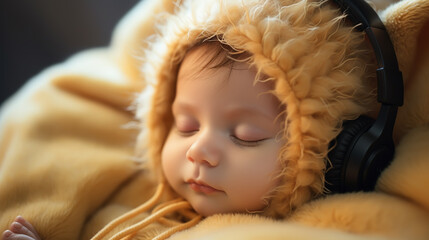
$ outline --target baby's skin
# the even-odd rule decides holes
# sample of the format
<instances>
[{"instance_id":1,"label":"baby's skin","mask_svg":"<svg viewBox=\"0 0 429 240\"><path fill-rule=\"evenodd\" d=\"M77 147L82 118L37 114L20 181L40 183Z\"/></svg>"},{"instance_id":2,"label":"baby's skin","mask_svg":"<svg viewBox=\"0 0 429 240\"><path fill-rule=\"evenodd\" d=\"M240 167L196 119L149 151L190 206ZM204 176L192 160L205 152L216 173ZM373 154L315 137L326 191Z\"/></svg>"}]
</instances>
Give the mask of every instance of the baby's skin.
<instances>
[{"instance_id":1,"label":"baby's skin","mask_svg":"<svg viewBox=\"0 0 429 240\"><path fill-rule=\"evenodd\" d=\"M41 239L37 233L37 232L31 224L21 216L17 216L10 226L8 230L4 231L2 236L2 240L39 240Z\"/></svg>"}]
</instances>

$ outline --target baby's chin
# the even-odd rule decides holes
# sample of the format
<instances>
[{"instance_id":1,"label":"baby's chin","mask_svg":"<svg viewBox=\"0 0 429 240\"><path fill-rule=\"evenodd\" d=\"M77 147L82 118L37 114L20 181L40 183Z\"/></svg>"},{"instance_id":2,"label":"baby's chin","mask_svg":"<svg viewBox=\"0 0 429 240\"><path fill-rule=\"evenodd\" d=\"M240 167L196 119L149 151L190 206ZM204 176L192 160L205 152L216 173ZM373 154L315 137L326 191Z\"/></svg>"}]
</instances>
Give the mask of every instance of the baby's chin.
<instances>
[{"instance_id":1,"label":"baby's chin","mask_svg":"<svg viewBox=\"0 0 429 240\"><path fill-rule=\"evenodd\" d=\"M193 208L196 212L204 217L206 217L217 214L228 213L235 212L234 210L227 207L228 206L223 206L220 204L211 204L207 202L201 201L190 201L190 203Z\"/></svg>"},{"instance_id":2,"label":"baby's chin","mask_svg":"<svg viewBox=\"0 0 429 240\"><path fill-rule=\"evenodd\" d=\"M258 210L250 210L239 208L235 208L230 206L219 204L212 204L205 202L190 202L191 205L196 212L204 217L206 217L211 216L216 214L237 213L259 213L263 212L264 207L262 207Z\"/></svg>"},{"instance_id":3,"label":"baby's chin","mask_svg":"<svg viewBox=\"0 0 429 240\"><path fill-rule=\"evenodd\" d=\"M193 208L196 212L204 217L206 217L220 213L221 213L220 211L211 207L202 205L200 204L194 204L196 205L191 204Z\"/></svg>"}]
</instances>

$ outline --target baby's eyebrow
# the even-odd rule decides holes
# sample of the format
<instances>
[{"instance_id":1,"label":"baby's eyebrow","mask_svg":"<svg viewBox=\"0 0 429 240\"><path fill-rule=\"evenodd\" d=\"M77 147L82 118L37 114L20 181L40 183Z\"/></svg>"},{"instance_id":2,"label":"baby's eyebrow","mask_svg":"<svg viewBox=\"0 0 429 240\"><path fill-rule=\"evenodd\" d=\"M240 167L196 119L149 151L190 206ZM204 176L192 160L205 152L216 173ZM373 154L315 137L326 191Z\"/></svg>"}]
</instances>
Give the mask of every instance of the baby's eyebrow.
<instances>
[{"instance_id":1,"label":"baby's eyebrow","mask_svg":"<svg viewBox=\"0 0 429 240\"><path fill-rule=\"evenodd\" d=\"M277 115L273 115L269 113L263 109L257 108L251 105L245 105L243 106L229 106L225 107L225 115L232 119L245 118L250 117L255 118L255 117L264 119L265 120L272 122L274 121Z\"/></svg>"},{"instance_id":2,"label":"baby's eyebrow","mask_svg":"<svg viewBox=\"0 0 429 240\"><path fill-rule=\"evenodd\" d=\"M268 122L273 125L278 115L279 114L270 114L268 110L254 107L253 105L249 105L243 104L245 105L230 105L226 106L218 113L230 119L235 120L240 120L244 118L255 120L258 119ZM172 105L172 110L173 114L182 113L197 114L198 108L194 102L187 102L182 100L180 101L174 101Z\"/></svg>"},{"instance_id":3,"label":"baby's eyebrow","mask_svg":"<svg viewBox=\"0 0 429 240\"><path fill-rule=\"evenodd\" d=\"M173 113L181 111L185 112L189 112L192 113L196 111L194 104L182 101L174 101L172 105L172 111Z\"/></svg>"}]
</instances>

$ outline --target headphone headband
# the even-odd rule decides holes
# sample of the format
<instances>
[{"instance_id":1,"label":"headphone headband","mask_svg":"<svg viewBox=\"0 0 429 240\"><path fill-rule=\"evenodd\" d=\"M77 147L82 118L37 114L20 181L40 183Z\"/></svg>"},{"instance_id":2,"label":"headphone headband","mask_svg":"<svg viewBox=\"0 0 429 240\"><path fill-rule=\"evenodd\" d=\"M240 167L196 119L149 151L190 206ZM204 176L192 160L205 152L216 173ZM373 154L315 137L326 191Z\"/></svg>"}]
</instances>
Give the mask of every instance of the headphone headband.
<instances>
[{"instance_id":1,"label":"headphone headband","mask_svg":"<svg viewBox=\"0 0 429 240\"><path fill-rule=\"evenodd\" d=\"M330 159L336 164L332 167L336 170L331 173L328 171L326 175L328 183L327 188L333 191L343 192L365 190L370 190L374 188L376 181L380 174L389 164L393 158L394 150L394 146L392 138L392 134L397 112L397 108L403 104L403 85L402 74L399 69L394 48L386 29L375 11L363 0L332 0L346 13L349 20L356 25L357 29L366 33L374 51L378 65L377 74L377 101L381 103L381 107L375 122L368 118L361 117L353 122L343 126L343 130L337 138L337 142L338 146L330 152ZM336 171L340 172L339 176L334 176ZM332 179L339 179L339 181L332 181ZM329 186L330 181L335 183Z\"/></svg>"},{"instance_id":2,"label":"headphone headband","mask_svg":"<svg viewBox=\"0 0 429 240\"><path fill-rule=\"evenodd\" d=\"M358 24L358 29L366 33L373 48L378 65L377 74L377 82L378 102L390 105L399 106L403 105L403 84L402 75L399 69L396 56L393 45L384 25L377 14L369 4L361 0L332 0L339 5L342 10L348 14L348 18L355 24Z\"/></svg>"}]
</instances>

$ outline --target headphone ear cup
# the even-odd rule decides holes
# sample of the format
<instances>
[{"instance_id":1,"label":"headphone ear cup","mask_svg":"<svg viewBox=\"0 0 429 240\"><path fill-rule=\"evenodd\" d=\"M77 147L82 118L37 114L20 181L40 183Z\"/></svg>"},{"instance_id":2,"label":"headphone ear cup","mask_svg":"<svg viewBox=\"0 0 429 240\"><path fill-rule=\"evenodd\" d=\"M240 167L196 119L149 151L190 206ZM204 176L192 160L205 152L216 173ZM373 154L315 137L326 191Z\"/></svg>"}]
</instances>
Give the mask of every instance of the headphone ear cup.
<instances>
[{"instance_id":1,"label":"headphone ear cup","mask_svg":"<svg viewBox=\"0 0 429 240\"><path fill-rule=\"evenodd\" d=\"M361 116L355 120L345 122L343 125L343 129L337 137L330 144L331 148L333 145L334 147L328 154L329 161L331 162L331 167L327 171L325 175L325 186L327 190L331 193L335 193L344 192L346 188L345 185L345 178L347 166L349 159L350 153L354 145L362 134L370 128L374 122L374 120L366 116ZM364 167L363 165L358 168Z\"/></svg>"}]
</instances>

